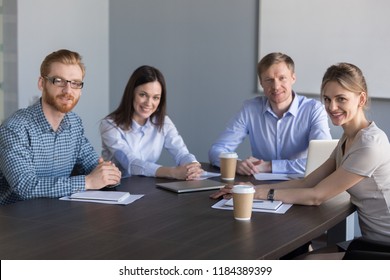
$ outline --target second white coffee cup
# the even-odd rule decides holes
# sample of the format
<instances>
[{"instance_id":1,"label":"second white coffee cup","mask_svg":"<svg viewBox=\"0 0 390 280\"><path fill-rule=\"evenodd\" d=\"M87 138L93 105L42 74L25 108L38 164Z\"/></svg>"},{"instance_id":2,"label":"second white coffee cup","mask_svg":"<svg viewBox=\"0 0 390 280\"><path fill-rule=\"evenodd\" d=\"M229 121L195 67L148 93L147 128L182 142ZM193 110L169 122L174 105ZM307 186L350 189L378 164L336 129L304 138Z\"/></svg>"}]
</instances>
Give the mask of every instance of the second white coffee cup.
<instances>
[{"instance_id":1,"label":"second white coffee cup","mask_svg":"<svg viewBox=\"0 0 390 280\"><path fill-rule=\"evenodd\" d=\"M223 180L229 181L233 181L235 178L236 168L238 155L234 152L224 152L219 155L220 160L220 164L221 178Z\"/></svg>"},{"instance_id":2,"label":"second white coffee cup","mask_svg":"<svg viewBox=\"0 0 390 280\"><path fill-rule=\"evenodd\" d=\"M251 218L253 202L254 195L255 191L253 186L247 185L234 185L232 190L233 196L233 206L234 218L237 220L250 220Z\"/></svg>"}]
</instances>

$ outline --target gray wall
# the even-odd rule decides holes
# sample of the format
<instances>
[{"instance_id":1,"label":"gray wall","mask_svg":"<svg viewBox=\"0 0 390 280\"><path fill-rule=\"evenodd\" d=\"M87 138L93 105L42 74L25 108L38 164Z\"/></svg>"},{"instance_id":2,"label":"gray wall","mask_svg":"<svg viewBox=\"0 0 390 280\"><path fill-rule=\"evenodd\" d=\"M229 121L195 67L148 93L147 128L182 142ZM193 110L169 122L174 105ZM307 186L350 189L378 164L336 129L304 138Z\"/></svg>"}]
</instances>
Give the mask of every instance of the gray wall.
<instances>
[{"instance_id":1,"label":"gray wall","mask_svg":"<svg viewBox=\"0 0 390 280\"><path fill-rule=\"evenodd\" d=\"M200 161L208 161L207 153L210 146L234 112L239 109L243 100L254 96L256 89L257 33L257 20L258 4L256 0L245 0L241 1L231 0L166 0L162 1L148 0L110 1L110 111L117 107L128 79L134 69L143 64L153 65L162 71L166 79L168 91L168 114L174 122L191 152L195 154ZM242 155L248 154L245 143L240 149ZM165 155L162 159L162 163L169 158Z\"/></svg>"},{"instance_id":2,"label":"gray wall","mask_svg":"<svg viewBox=\"0 0 390 280\"><path fill-rule=\"evenodd\" d=\"M195 154L200 161L208 161L207 152L211 144L222 130L226 123L239 108L244 100L256 96L257 88L256 66L258 59L258 0L196 0L166 0L162 1L150 0L116 0L110 2L109 26L110 38L110 112L117 107L128 79L133 70L142 64L150 64L160 69L166 77L168 92L168 114L173 120L191 152ZM390 135L390 124L387 120L390 100L386 99L372 101L372 105L368 116ZM238 150L240 157L249 156L250 150L247 140ZM342 130L338 127L331 127L333 138L339 138ZM164 154L160 162L169 163L170 157Z\"/></svg>"},{"instance_id":3,"label":"gray wall","mask_svg":"<svg viewBox=\"0 0 390 280\"><path fill-rule=\"evenodd\" d=\"M23 0L18 0L17 13L18 35L17 53L18 63L18 107L26 107L42 95L37 86L40 65L45 56L55 50L64 48L78 51L83 57L86 68L85 85L79 102L75 108L75 112L82 118L86 135L94 147L100 151L100 135L98 131L98 122L108 111L109 93L109 57L108 16L109 0L67 0L66 5L60 0L37 0L33 1ZM60 18L58 7L65 18Z\"/></svg>"},{"instance_id":4,"label":"gray wall","mask_svg":"<svg viewBox=\"0 0 390 280\"><path fill-rule=\"evenodd\" d=\"M78 8L79 14L71 12L73 5L68 5L64 12L72 13L72 21L61 21L52 26L47 24L48 20L55 21L55 12L48 18L48 13L62 2L58 0L16 1L8 0L4 2L4 51L8 53L5 59L4 88L6 92L5 101L6 106L4 114L8 116L18 108L27 106L39 93L36 84L40 62L49 51L65 47L78 50L84 57L87 67L86 87L76 110L82 118L86 128L86 134L96 149L100 152L100 137L98 131L99 120L118 105L125 85L132 71L142 64L150 64L160 68L166 77L168 88L168 113L175 123L192 153L196 155L200 161L207 161L207 152L211 144L222 130L229 119L240 107L244 100L255 96L257 89L256 64L258 60L258 0L196 0L130 0L71 0ZM374 99L368 116L390 135L390 124L387 120L390 106L390 99ZM247 157L250 152L247 140L238 150L241 157ZM333 137L338 138L341 132L340 128L332 128ZM171 163L170 157L164 154L160 162ZM89 17L85 19L85 13L89 13Z\"/></svg>"},{"instance_id":5,"label":"gray wall","mask_svg":"<svg viewBox=\"0 0 390 280\"><path fill-rule=\"evenodd\" d=\"M244 100L255 96L257 89L256 64L258 60L258 0L166 0L162 1L154 0L70 0L62 12L72 16L70 21L58 21L55 15L60 0L17 0L18 13L16 22L16 9L3 9L12 16L5 18L5 40L10 37L18 39L18 46L15 41L3 46L12 54L10 62L14 65L6 68L16 72L12 80L8 75L5 84L18 79L17 85L9 91L6 97L7 109L27 106L38 93L36 86L39 65L44 56L53 49L68 47L80 51L84 56L87 67L88 86L76 110L82 118L86 127L86 134L98 151L100 150L100 139L97 128L99 119L118 106L126 83L133 70L144 63L158 67L165 75L168 87L168 113L178 128L191 152L195 154L200 161L207 161L207 152L211 144L222 130L226 123L239 108ZM390 99L373 99L368 115L390 136L390 124L388 120L390 104ZM250 154L247 140L237 151L243 159ZM339 138L342 129L331 127L333 138ZM160 162L170 163L170 157L164 154ZM47 25L48 21L56 22L56 25ZM13 1L4 1L4 7ZM74 7L79 11L76 15ZM18 68L14 66L18 60Z\"/></svg>"},{"instance_id":6,"label":"gray wall","mask_svg":"<svg viewBox=\"0 0 390 280\"><path fill-rule=\"evenodd\" d=\"M174 122L191 152L195 154L200 161L208 161L207 153L210 146L235 112L239 110L243 101L256 95L257 91L256 65L258 60L258 0L196 0L166 0L162 1L152 0L116 0L109 2L110 78L110 112L117 107L128 79L134 69L141 65L148 64L159 68L166 78L168 90L168 114ZM389 99L374 99L368 117L374 120L390 136L390 124L387 120L390 103ZM348 219L348 239L361 235L355 214ZM240 157L244 158L251 155L247 139L238 150ZM340 138L342 132L341 128L331 126L332 138ZM165 153L159 161L163 164L172 164L170 157ZM318 99L318 94L312 96Z\"/></svg>"},{"instance_id":7,"label":"gray wall","mask_svg":"<svg viewBox=\"0 0 390 280\"><path fill-rule=\"evenodd\" d=\"M7 54L5 78L4 83L6 115L13 113L16 109L27 107L42 95L37 86L40 65L45 56L55 50L65 48L78 51L83 57L86 68L85 86L82 91L82 96L75 110L83 120L86 135L94 147L100 152L101 146L100 135L98 129L99 120L108 113L109 93L109 32L108 27L109 21L108 16L109 0L68 0L65 5L63 0L17 0L17 6L14 0L3 1L5 8L4 12L7 16L6 29L4 41L8 42L4 45ZM64 19L59 20L58 6L62 15L66 15Z\"/></svg>"},{"instance_id":8,"label":"gray wall","mask_svg":"<svg viewBox=\"0 0 390 280\"><path fill-rule=\"evenodd\" d=\"M18 93L17 81L18 77L17 60L17 1L3 1L3 22L0 22L0 28L2 28L3 36L3 74L3 80L2 89L4 93L3 103L0 110L4 110L0 114L0 123L17 109L18 99Z\"/></svg>"}]
</instances>

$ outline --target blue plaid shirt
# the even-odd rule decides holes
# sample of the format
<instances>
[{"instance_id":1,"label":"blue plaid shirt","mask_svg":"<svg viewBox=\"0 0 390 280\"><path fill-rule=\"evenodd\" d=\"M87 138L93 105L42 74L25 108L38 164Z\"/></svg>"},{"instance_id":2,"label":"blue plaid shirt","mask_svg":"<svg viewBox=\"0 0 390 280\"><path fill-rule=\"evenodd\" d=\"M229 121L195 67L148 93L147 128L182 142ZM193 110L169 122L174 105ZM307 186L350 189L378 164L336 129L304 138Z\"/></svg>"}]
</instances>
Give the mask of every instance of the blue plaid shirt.
<instances>
[{"instance_id":1,"label":"blue plaid shirt","mask_svg":"<svg viewBox=\"0 0 390 280\"><path fill-rule=\"evenodd\" d=\"M20 109L0 126L0 204L6 204L22 200L44 197L56 198L68 195L85 189L85 175L90 173L98 164L98 155L85 137L81 119L73 112L66 114L57 131L53 131L42 110L41 100L26 109Z\"/></svg>"}]
</instances>

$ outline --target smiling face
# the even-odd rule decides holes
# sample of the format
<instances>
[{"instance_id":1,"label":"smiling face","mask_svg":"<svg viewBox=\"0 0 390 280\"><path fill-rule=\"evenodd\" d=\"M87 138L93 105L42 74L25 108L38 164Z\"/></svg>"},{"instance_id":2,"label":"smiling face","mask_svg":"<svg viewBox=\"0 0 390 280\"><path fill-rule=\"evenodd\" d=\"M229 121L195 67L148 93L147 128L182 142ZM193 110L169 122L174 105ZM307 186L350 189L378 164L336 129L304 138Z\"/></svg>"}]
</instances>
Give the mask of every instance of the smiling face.
<instances>
[{"instance_id":1,"label":"smiling face","mask_svg":"<svg viewBox=\"0 0 390 280\"><path fill-rule=\"evenodd\" d=\"M366 102L366 96L365 92L361 92L360 94L349 91L343 88L339 83L334 81L329 81L325 86L323 92L323 98L326 110L333 124L337 126L341 126L345 127L349 125L352 125L360 119L361 114L365 115L363 108Z\"/></svg>"},{"instance_id":2,"label":"smiling face","mask_svg":"<svg viewBox=\"0 0 390 280\"><path fill-rule=\"evenodd\" d=\"M267 69L261 73L260 79L260 83L264 90L264 93L268 98L272 105L279 107L288 107L292 100L292 86L295 82L296 78L294 73L290 70L285 62L281 62L272 65Z\"/></svg>"},{"instance_id":3,"label":"smiling face","mask_svg":"<svg viewBox=\"0 0 390 280\"><path fill-rule=\"evenodd\" d=\"M65 87L60 87L54 84L50 81L44 77L40 77L38 85L42 93L42 100L48 107L53 112L59 112L64 114L69 112L75 107L79 100L81 93L81 89L77 89L71 88L69 81ZM57 62L55 62L51 65L49 74L46 76L64 79L70 81L82 81L83 75L81 68L77 64L69 65Z\"/></svg>"},{"instance_id":4,"label":"smiling face","mask_svg":"<svg viewBox=\"0 0 390 280\"><path fill-rule=\"evenodd\" d=\"M161 84L157 81L153 81L155 82L151 82L137 86L134 91L134 99L133 103L134 111L133 118L139 125L144 125L149 117L157 110L160 103L162 89Z\"/></svg>"}]
</instances>

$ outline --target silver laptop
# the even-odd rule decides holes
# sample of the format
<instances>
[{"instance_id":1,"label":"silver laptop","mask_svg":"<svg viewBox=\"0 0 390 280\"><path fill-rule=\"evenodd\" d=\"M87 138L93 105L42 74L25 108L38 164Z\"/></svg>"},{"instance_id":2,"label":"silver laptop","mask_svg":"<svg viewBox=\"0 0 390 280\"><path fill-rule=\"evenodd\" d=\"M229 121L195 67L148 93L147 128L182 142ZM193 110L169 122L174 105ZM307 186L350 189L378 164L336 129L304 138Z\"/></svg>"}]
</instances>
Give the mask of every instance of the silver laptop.
<instances>
[{"instance_id":1,"label":"silver laptop","mask_svg":"<svg viewBox=\"0 0 390 280\"><path fill-rule=\"evenodd\" d=\"M203 180L183 181L177 181L166 183L157 183L156 186L173 192L180 193L192 192L219 189L225 185L225 183L207 179Z\"/></svg>"},{"instance_id":2,"label":"silver laptop","mask_svg":"<svg viewBox=\"0 0 390 280\"><path fill-rule=\"evenodd\" d=\"M306 166L305 175L306 176L316 169L321 165L328 159L332 152L335 148L336 147L339 140L338 139L335 139L331 140L311 140L309 143Z\"/></svg>"}]
</instances>

